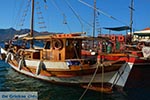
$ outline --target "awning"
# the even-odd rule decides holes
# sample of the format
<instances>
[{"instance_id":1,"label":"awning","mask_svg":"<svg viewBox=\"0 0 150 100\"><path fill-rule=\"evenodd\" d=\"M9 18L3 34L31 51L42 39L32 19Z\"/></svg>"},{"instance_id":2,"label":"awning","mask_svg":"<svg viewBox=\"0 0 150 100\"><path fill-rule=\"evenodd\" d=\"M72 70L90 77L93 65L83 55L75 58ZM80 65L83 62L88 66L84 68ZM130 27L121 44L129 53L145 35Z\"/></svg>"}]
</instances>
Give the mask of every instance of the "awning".
<instances>
[{"instance_id":1,"label":"awning","mask_svg":"<svg viewBox=\"0 0 150 100\"><path fill-rule=\"evenodd\" d=\"M131 28L128 26L122 26L120 27L107 28L105 26L104 29L115 31L120 31L129 30Z\"/></svg>"}]
</instances>

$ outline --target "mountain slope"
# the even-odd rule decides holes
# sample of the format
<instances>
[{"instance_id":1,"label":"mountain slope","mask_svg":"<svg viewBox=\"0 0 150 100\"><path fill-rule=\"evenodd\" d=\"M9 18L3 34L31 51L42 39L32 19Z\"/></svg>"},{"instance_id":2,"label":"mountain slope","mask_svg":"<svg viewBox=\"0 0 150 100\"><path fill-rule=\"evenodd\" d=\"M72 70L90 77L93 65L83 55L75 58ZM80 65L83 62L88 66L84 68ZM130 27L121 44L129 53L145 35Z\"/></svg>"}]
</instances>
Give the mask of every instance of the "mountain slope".
<instances>
[{"instance_id":1,"label":"mountain slope","mask_svg":"<svg viewBox=\"0 0 150 100\"><path fill-rule=\"evenodd\" d=\"M6 41L11 39L15 36L13 35L19 34L17 35L28 33L30 32L30 29L25 29L17 30L13 28L8 28L10 29L0 29L0 41ZM40 32L34 31L34 36L39 35L43 35L52 34L56 34L58 33L50 32Z\"/></svg>"}]
</instances>

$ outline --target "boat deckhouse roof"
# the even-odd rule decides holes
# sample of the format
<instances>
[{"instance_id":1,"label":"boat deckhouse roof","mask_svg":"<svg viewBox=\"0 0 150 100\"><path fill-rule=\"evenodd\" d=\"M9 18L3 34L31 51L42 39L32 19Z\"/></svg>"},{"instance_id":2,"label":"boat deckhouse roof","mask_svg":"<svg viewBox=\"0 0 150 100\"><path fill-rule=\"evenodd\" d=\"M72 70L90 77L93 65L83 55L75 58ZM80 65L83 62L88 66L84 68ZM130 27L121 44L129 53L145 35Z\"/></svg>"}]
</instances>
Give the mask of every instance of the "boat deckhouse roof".
<instances>
[{"instance_id":1,"label":"boat deckhouse roof","mask_svg":"<svg viewBox=\"0 0 150 100\"><path fill-rule=\"evenodd\" d=\"M43 36L28 37L24 37L23 40L45 40L57 38L59 39L68 38L73 39L77 39L90 40L110 40L108 38L100 37L96 37L82 36L78 35L80 36L72 36L69 34L64 34L66 35L62 34L57 34L55 35L43 35L45 36L41 35Z\"/></svg>"}]
</instances>

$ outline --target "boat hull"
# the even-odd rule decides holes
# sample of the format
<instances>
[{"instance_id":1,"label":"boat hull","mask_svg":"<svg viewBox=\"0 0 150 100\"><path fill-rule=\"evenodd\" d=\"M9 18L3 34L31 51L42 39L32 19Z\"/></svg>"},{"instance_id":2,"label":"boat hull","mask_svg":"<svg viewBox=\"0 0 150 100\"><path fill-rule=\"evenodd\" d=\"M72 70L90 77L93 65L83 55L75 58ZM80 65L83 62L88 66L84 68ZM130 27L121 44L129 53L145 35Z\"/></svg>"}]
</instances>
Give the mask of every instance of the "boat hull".
<instances>
[{"instance_id":1,"label":"boat hull","mask_svg":"<svg viewBox=\"0 0 150 100\"><path fill-rule=\"evenodd\" d=\"M81 67L82 66L74 65L68 65L68 62L55 62L46 60L30 59L16 59L13 53L6 53L6 57L5 61L16 71L29 76L32 77L43 80L53 83L66 84L70 84L68 85L75 84L84 87L84 86L89 84L90 82L92 85L99 84L103 84L107 86L108 86L109 83L109 88L113 88L112 87L117 85L118 86L124 87L125 84L133 64L127 63L125 63L125 60L115 61L107 61L102 63L102 64L97 62L97 64L93 65L89 65L88 63L88 66L85 65Z\"/></svg>"},{"instance_id":2,"label":"boat hull","mask_svg":"<svg viewBox=\"0 0 150 100\"><path fill-rule=\"evenodd\" d=\"M125 84L125 89L128 88L146 88L150 86L150 73L149 75L150 71L150 63L141 63L143 64L138 63L140 64L135 64L132 69L127 81L126 86Z\"/></svg>"},{"instance_id":3,"label":"boat hull","mask_svg":"<svg viewBox=\"0 0 150 100\"><path fill-rule=\"evenodd\" d=\"M73 84L86 84L84 83L88 84L90 81L96 69L95 68L93 69L80 70L76 71L74 70L70 71L62 70L60 71L55 69L54 71L54 69L50 71L46 70L41 70L40 74L38 76L36 73L36 69L33 69L37 67L36 66L32 66L32 68L28 66L29 67L22 67L22 68L20 71L18 65L11 61L10 63L9 61L10 66L17 71L23 74L36 78L52 82L60 83L64 83L68 84L72 83ZM117 69L119 68L117 68L111 71L110 70L112 69L107 69L105 73L103 73L104 74L104 78L102 78L102 74L101 70L102 71L101 69L97 71L97 73L94 78L92 82L93 83L109 82L112 78L117 72L118 71Z\"/></svg>"}]
</instances>

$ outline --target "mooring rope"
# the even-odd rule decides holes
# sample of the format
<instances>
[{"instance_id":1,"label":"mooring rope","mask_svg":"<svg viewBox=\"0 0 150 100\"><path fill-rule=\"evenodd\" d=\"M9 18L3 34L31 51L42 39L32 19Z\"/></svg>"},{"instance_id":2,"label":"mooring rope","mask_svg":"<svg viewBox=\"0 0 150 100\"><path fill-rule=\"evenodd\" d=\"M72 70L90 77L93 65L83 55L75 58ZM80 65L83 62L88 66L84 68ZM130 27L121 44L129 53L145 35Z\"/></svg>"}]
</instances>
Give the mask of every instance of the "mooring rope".
<instances>
[{"instance_id":1,"label":"mooring rope","mask_svg":"<svg viewBox=\"0 0 150 100\"><path fill-rule=\"evenodd\" d=\"M102 76L101 81L101 100L103 100L103 95L104 87L103 89L104 85L103 82L104 84L104 66L101 61L100 67L102 68L102 73L101 78Z\"/></svg>"},{"instance_id":2,"label":"mooring rope","mask_svg":"<svg viewBox=\"0 0 150 100\"><path fill-rule=\"evenodd\" d=\"M79 100L83 100L82 99L86 93L90 86L95 77L99 67L100 63L98 63L96 67L96 69L90 81L91 82L89 82L87 87L79 99Z\"/></svg>"},{"instance_id":3,"label":"mooring rope","mask_svg":"<svg viewBox=\"0 0 150 100\"><path fill-rule=\"evenodd\" d=\"M116 76L114 81L113 82L113 83L111 87L111 88L115 87L113 86L116 85L124 72L127 66L127 63L125 63L125 66L122 72L121 73L118 69L118 72ZM117 80L117 78L118 78L118 79Z\"/></svg>"},{"instance_id":4,"label":"mooring rope","mask_svg":"<svg viewBox=\"0 0 150 100\"><path fill-rule=\"evenodd\" d=\"M103 85L104 77L104 66L105 65L101 64L102 72L102 80L101 87L103 91L104 83Z\"/></svg>"}]
</instances>

